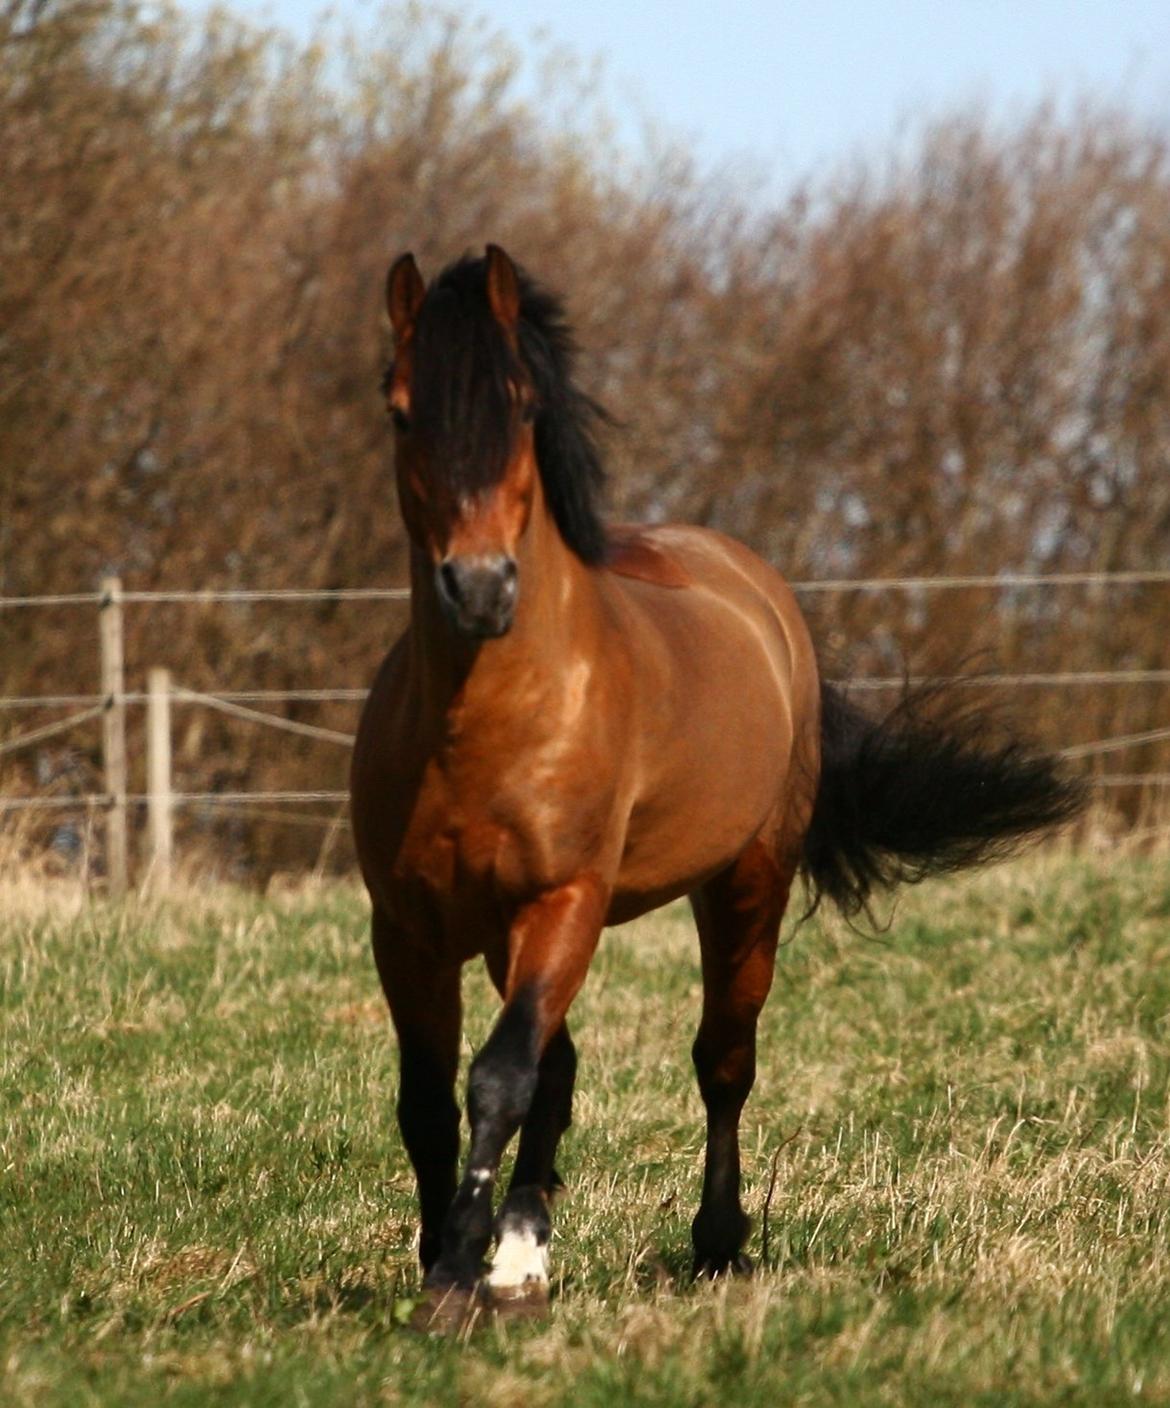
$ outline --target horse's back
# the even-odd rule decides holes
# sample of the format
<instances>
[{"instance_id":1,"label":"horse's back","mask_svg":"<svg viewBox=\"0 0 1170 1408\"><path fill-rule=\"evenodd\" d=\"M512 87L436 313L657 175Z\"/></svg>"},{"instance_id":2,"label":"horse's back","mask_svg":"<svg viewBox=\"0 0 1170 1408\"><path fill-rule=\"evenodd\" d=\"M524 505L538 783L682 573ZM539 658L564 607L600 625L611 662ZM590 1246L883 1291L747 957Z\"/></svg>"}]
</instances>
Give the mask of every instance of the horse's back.
<instances>
[{"instance_id":1,"label":"horse's back","mask_svg":"<svg viewBox=\"0 0 1170 1408\"><path fill-rule=\"evenodd\" d=\"M777 686L798 707L817 694L816 657L807 626L794 594L782 575L745 545L714 530L688 525L660 525L617 529L608 571L619 578L623 592L662 629L684 636L698 627L704 630L708 650L715 635L743 643L768 666Z\"/></svg>"}]
</instances>

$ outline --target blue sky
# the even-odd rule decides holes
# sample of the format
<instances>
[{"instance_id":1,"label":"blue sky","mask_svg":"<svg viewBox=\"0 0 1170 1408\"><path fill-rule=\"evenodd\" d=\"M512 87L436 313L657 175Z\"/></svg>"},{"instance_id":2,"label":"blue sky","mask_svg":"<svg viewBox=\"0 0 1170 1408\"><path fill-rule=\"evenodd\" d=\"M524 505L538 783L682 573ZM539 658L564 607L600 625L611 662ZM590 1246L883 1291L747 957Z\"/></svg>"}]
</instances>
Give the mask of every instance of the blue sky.
<instances>
[{"instance_id":1,"label":"blue sky","mask_svg":"<svg viewBox=\"0 0 1170 1408\"><path fill-rule=\"evenodd\" d=\"M535 34L603 62L606 94L631 145L647 121L692 146L708 170L733 162L782 187L843 161L885 152L921 119L980 102L997 116L1008 117L1048 96L1067 103L1087 94L1170 126L1170 0L771 0L675 0L671 5L638 4L636 0L579 0L568 6L504 0L481 6L472 1L461 8L484 17L526 53L535 49ZM228 7L306 36L323 7L315 0L232 0ZM329 8L334 16L376 36L380 0L340 0Z\"/></svg>"}]
</instances>

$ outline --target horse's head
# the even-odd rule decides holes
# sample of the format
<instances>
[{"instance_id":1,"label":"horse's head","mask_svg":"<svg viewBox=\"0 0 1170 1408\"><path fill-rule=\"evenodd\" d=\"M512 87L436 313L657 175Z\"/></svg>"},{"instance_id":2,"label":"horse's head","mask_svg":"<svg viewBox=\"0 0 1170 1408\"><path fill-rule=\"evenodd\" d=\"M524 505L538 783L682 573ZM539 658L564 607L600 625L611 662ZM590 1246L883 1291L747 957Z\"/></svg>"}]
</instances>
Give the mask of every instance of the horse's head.
<instances>
[{"instance_id":1,"label":"horse's head","mask_svg":"<svg viewBox=\"0 0 1170 1408\"><path fill-rule=\"evenodd\" d=\"M426 288L411 254L397 259L388 275L387 304L395 338L395 355L384 386L395 431L397 488L404 521L415 547L432 567L438 597L453 628L470 637L502 636L512 625L520 591L518 551L532 512L537 476L533 431L537 390L520 354L521 290L516 268L502 249L490 245L485 259L461 261Z\"/></svg>"}]
</instances>

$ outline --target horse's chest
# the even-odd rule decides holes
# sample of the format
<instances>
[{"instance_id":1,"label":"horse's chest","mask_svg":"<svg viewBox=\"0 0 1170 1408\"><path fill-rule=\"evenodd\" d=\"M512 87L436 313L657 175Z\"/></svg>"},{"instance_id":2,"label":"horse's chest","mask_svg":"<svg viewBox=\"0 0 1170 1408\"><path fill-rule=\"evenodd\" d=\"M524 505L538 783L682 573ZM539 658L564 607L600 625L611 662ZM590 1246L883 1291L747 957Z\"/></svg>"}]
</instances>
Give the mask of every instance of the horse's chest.
<instances>
[{"instance_id":1,"label":"horse's chest","mask_svg":"<svg viewBox=\"0 0 1170 1408\"><path fill-rule=\"evenodd\" d=\"M464 820L449 812L424 816L408 831L393 870L394 877L404 882L421 884L437 897L468 891L492 890L498 888L501 875L511 870L516 844L506 829L489 820Z\"/></svg>"},{"instance_id":2,"label":"horse's chest","mask_svg":"<svg viewBox=\"0 0 1170 1408\"><path fill-rule=\"evenodd\" d=\"M533 848L526 827L496 808L483 805L471 806L440 778L420 792L390 869L390 882L397 908L415 916L426 915L445 930L493 923L535 886Z\"/></svg>"},{"instance_id":3,"label":"horse's chest","mask_svg":"<svg viewBox=\"0 0 1170 1408\"><path fill-rule=\"evenodd\" d=\"M376 766L367 767L362 797L371 801L360 808L359 846L384 902L410 928L448 943L451 930L508 924L522 905L575 877L584 868L604 870L602 851L612 844L615 795L611 772L590 730L567 728L562 711L549 706L520 713L514 704L487 725L469 706L446 720L444 741L424 761L406 744L385 747Z\"/></svg>"}]
</instances>

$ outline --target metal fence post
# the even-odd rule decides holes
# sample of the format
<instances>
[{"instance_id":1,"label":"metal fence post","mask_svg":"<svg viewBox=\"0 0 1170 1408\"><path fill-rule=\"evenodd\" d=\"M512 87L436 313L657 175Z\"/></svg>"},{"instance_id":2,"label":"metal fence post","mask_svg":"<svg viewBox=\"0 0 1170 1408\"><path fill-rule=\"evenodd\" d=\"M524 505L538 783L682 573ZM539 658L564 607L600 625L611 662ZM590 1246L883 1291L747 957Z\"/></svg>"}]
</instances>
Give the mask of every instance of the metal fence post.
<instances>
[{"instance_id":1,"label":"metal fence post","mask_svg":"<svg viewBox=\"0 0 1170 1408\"><path fill-rule=\"evenodd\" d=\"M102 579L99 617L101 653L102 733L103 759L107 801L106 824L106 855L109 892L113 896L121 896L125 891L128 879L124 662L121 582L116 576Z\"/></svg>"},{"instance_id":2,"label":"metal fence post","mask_svg":"<svg viewBox=\"0 0 1170 1408\"><path fill-rule=\"evenodd\" d=\"M170 673L166 668L152 668L148 673L147 714L147 767L148 823L151 885L163 893L169 888L171 880L173 845L173 812L171 768Z\"/></svg>"}]
</instances>

